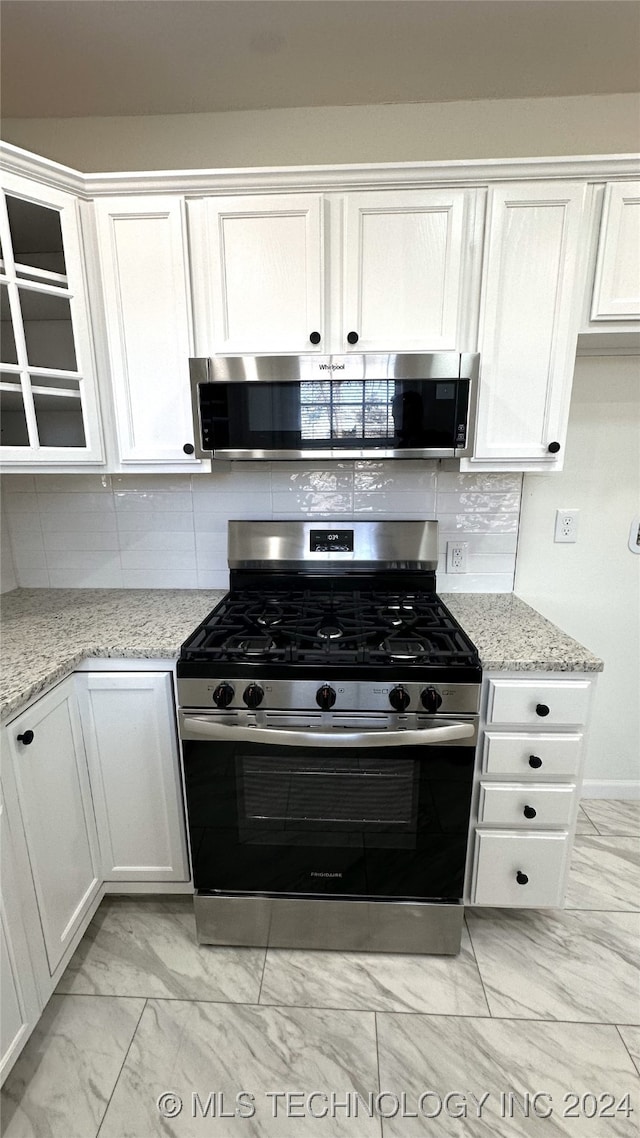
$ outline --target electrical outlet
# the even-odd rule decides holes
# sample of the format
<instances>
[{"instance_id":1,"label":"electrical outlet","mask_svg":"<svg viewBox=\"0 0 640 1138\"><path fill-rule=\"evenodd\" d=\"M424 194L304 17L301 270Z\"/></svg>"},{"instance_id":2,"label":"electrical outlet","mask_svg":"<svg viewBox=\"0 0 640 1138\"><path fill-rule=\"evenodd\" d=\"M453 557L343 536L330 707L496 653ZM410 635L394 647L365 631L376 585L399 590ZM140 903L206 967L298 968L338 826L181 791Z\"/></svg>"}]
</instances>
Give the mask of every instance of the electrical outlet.
<instances>
[{"instance_id":1,"label":"electrical outlet","mask_svg":"<svg viewBox=\"0 0 640 1138\"><path fill-rule=\"evenodd\" d=\"M554 540L557 543L575 543L577 540L579 510L575 509L557 509L556 514Z\"/></svg>"},{"instance_id":2,"label":"electrical outlet","mask_svg":"<svg viewBox=\"0 0 640 1138\"><path fill-rule=\"evenodd\" d=\"M447 546L446 569L447 573L452 574L467 573L467 542L448 541Z\"/></svg>"}]
</instances>

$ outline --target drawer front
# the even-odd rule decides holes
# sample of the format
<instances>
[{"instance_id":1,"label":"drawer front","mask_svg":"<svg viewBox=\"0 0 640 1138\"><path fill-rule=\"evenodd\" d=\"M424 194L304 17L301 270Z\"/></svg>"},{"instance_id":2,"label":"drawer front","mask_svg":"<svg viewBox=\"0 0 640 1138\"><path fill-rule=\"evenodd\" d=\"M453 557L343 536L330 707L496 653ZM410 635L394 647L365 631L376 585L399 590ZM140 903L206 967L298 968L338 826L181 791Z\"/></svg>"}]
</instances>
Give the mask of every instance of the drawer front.
<instances>
[{"instance_id":1,"label":"drawer front","mask_svg":"<svg viewBox=\"0 0 640 1138\"><path fill-rule=\"evenodd\" d=\"M479 811L479 822L483 824L500 825L534 828L570 825L575 797L576 785L560 786L537 786L533 784L513 784L481 783Z\"/></svg>"},{"instance_id":2,"label":"drawer front","mask_svg":"<svg viewBox=\"0 0 640 1138\"><path fill-rule=\"evenodd\" d=\"M523 776L530 776L541 782L553 776L572 776L577 773L580 761L583 738L582 734L553 735L549 734L505 733L485 732L483 771L489 774Z\"/></svg>"},{"instance_id":3,"label":"drawer front","mask_svg":"<svg viewBox=\"0 0 640 1138\"><path fill-rule=\"evenodd\" d=\"M569 850L568 836L566 832L538 834L518 834L484 831L476 831L475 885L472 903L478 905L490 905L500 907L560 907L563 902L565 868Z\"/></svg>"},{"instance_id":4,"label":"drawer front","mask_svg":"<svg viewBox=\"0 0 640 1138\"><path fill-rule=\"evenodd\" d=\"M545 728L551 725L565 726L584 724L588 710L591 681L538 681L498 680L489 681L489 698L487 722L494 724L513 724L534 725Z\"/></svg>"}]
</instances>

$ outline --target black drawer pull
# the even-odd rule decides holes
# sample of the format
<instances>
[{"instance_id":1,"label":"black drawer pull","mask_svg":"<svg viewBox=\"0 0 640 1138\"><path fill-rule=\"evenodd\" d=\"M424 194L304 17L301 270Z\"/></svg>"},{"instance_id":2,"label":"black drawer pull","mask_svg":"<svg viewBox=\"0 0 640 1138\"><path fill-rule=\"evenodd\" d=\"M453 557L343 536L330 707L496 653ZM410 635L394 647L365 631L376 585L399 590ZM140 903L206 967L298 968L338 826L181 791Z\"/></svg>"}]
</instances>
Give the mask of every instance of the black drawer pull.
<instances>
[{"instance_id":1,"label":"black drawer pull","mask_svg":"<svg viewBox=\"0 0 640 1138\"><path fill-rule=\"evenodd\" d=\"M315 345L319 344L321 340L321 335L318 331L314 331L310 333L309 339L312 344Z\"/></svg>"},{"instance_id":2,"label":"black drawer pull","mask_svg":"<svg viewBox=\"0 0 640 1138\"><path fill-rule=\"evenodd\" d=\"M523 811L524 816L528 819L532 819L536 817L537 814L536 809L526 804Z\"/></svg>"},{"instance_id":3,"label":"black drawer pull","mask_svg":"<svg viewBox=\"0 0 640 1138\"><path fill-rule=\"evenodd\" d=\"M525 885L528 883L529 879L527 875L521 871L517 871L516 876L516 880L519 885Z\"/></svg>"},{"instance_id":4,"label":"black drawer pull","mask_svg":"<svg viewBox=\"0 0 640 1138\"><path fill-rule=\"evenodd\" d=\"M530 755L529 760L529 765L534 769L539 769L542 765L542 759L535 755Z\"/></svg>"},{"instance_id":5,"label":"black drawer pull","mask_svg":"<svg viewBox=\"0 0 640 1138\"><path fill-rule=\"evenodd\" d=\"M359 337L358 332L352 331L347 334L347 340L349 344L354 345L358 343Z\"/></svg>"},{"instance_id":6,"label":"black drawer pull","mask_svg":"<svg viewBox=\"0 0 640 1138\"><path fill-rule=\"evenodd\" d=\"M549 715L550 711L549 705L544 704L540 703L536 705L536 714L540 717L545 717Z\"/></svg>"},{"instance_id":7,"label":"black drawer pull","mask_svg":"<svg viewBox=\"0 0 640 1138\"><path fill-rule=\"evenodd\" d=\"M34 732L31 730L26 730L24 733L17 736L17 740L22 743L25 747L29 745L33 742L34 736Z\"/></svg>"},{"instance_id":8,"label":"black drawer pull","mask_svg":"<svg viewBox=\"0 0 640 1138\"><path fill-rule=\"evenodd\" d=\"M191 443L187 443L183 445L183 450L185 454L190 455L194 454L195 450L195 446Z\"/></svg>"}]
</instances>

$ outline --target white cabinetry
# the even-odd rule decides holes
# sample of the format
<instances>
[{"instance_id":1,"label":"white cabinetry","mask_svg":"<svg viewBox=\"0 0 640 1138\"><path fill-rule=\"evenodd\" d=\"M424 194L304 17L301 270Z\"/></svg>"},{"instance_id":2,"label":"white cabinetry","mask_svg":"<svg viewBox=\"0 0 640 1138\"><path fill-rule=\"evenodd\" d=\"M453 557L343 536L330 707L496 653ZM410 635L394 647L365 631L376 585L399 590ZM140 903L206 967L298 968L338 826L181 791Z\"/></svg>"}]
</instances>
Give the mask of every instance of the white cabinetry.
<instances>
[{"instance_id":1,"label":"white cabinetry","mask_svg":"<svg viewBox=\"0 0 640 1138\"><path fill-rule=\"evenodd\" d=\"M189 877L184 824L171 674L167 672L89 672L76 675L96 815L104 881L187 881Z\"/></svg>"},{"instance_id":2,"label":"white cabinetry","mask_svg":"<svg viewBox=\"0 0 640 1138\"><path fill-rule=\"evenodd\" d=\"M324 252L323 197L316 194L284 194L210 199L207 203L208 261L200 287L209 290L212 328L208 354L264 353L269 354L327 352L324 312ZM314 332L321 337L317 344L309 339Z\"/></svg>"},{"instance_id":3,"label":"white cabinetry","mask_svg":"<svg viewBox=\"0 0 640 1138\"><path fill-rule=\"evenodd\" d=\"M8 725L7 733L18 797L49 970L52 976L64 956L101 886L98 858L97 837L82 735L77 711L73 678L69 677Z\"/></svg>"},{"instance_id":4,"label":"white cabinetry","mask_svg":"<svg viewBox=\"0 0 640 1138\"><path fill-rule=\"evenodd\" d=\"M184 201L178 196L147 196L97 199L95 206L100 262L120 461L125 469L136 464L182 467L186 470L202 465L183 449L194 444L188 361L192 353L191 308Z\"/></svg>"},{"instance_id":5,"label":"white cabinetry","mask_svg":"<svg viewBox=\"0 0 640 1138\"><path fill-rule=\"evenodd\" d=\"M0 900L0 979L1 991L0 1014L0 1083L4 1080L36 1023L41 1009L35 978L29 952L27 933L23 922L21 901L11 833L3 796L0 802L0 848L2 867L2 894Z\"/></svg>"},{"instance_id":6,"label":"white cabinetry","mask_svg":"<svg viewBox=\"0 0 640 1138\"><path fill-rule=\"evenodd\" d=\"M464 464L466 469L561 469L563 459L578 330L580 297L579 256L586 185L577 183L534 183L490 186L489 193L478 348L481 357L480 387L474 460Z\"/></svg>"},{"instance_id":7,"label":"white cabinetry","mask_svg":"<svg viewBox=\"0 0 640 1138\"><path fill-rule=\"evenodd\" d=\"M328 195L295 193L208 199L204 220L198 202L190 203L193 241L207 246L208 260L193 250L197 319L196 340L203 354L263 353L320 353L426 351L468 348L473 304L469 292L476 249L472 237L479 194L475 189L386 190Z\"/></svg>"},{"instance_id":8,"label":"white cabinetry","mask_svg":"<svg viewBox=\"0 0 640 1138\"><path fill-rule=\"evenodd\" d=\"M334 351L378 352L459 350L464 347L462 334L464 285L470 257L469 225L477 193L460 189L429 189L388 192L349 193L345 197L343 329Z\"/></svg>"},{"instance_id":9,"label":"white cabinetry","mask_svg":"<svg viewBox=\"0 0 640 1138\"><path fill-rule=\"evenodd\" d=\"M483 732L481 747L481 766L474 791L471 826L473 838L468 895L471 904L520 907L559 907L563 904L582 775L583 727L587 720L595 680L577 676L561 678L549 674L509 677L498 675L485 677L482 724L491 728Z\"/></svg>"},{"instance_id":10,"label":"white cabinetry","mask_svg":"<svg viewBox=\"0 0 640 1138\"><path fill-rule=\"evenodd\" d=\"M17 469L24 464L96 463L103 459L93 352L77 201L71 194L5 172L0 195L0 363L1 460L6 469Z\"/></svg>"},{"instance_id":11,"label":"white cabinetry","mask_svg":"<svg viewBox=\"0 0 640 1138\"><path fill-rule=\"evenodd\" d=\"M609 183L605 189L590 317L592 322L640 321L640 182L630 182Z\"/></svg>"}]
</instances>

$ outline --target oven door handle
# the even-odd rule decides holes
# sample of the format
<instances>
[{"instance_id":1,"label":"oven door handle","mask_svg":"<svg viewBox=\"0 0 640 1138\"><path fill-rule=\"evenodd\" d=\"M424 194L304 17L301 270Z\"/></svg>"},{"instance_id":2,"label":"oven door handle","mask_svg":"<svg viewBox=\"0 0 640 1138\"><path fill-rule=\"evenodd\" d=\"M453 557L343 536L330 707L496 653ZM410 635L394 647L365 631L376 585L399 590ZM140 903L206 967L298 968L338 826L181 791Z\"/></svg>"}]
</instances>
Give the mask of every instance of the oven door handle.
<instances>
[{"instance_id":1,"label":"oven door handle","mask_svg":"<svg viewBox=\"0 0 640 1138\"><path fill-rule=\"evenodd\" d=\"M277 745L328 748L343 746L360 748L420 745L425 746L471 738L476 732L472 723L455 723L430 729L406 730L378 730L355 732L338 730L334 731L307 731L252 727L215 722L206 716L184 716L180 718L187 738L198 737L214 740L239 741Z\"/></svg>"}]
</instances>

